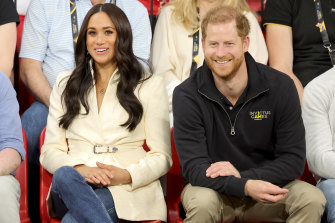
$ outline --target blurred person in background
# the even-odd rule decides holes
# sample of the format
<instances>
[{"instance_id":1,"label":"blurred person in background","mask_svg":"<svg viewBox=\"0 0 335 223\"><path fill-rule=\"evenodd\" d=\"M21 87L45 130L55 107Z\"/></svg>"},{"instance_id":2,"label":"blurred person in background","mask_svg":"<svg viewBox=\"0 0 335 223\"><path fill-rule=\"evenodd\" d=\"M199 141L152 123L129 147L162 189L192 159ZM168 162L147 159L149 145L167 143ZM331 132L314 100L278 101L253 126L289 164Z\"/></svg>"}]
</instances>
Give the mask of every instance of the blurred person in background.
<instances>
[{"instance_id":1,"label":"blurred person in background","mask_svg":"<svg viewBox=\"0 0 335 223\"><path fill-rule=\"evenodd\" d=\"M11 82L14 83L14 76L12 71L14 63L14 57L16 45L16 41L17 37L16 27L19 23L19 17L14 4L13 0L1 0L0 3L0 71L10 78Z\"/></svg>"},{"instance_id":2,"label":"blurred person in background","mask_svg":"<svg viewBox=\"0 0 335 223\"><path fill-rule=\"evenodd\" d=\"M309 169L313 174L317 182L317 187L322 190L327 200L326 206L327 222L330 223L335 223L335 68L331 68L331 69L312 80L305 88L303 96L302 111L302 115L306 131L306 153Z\"/></svg>"},{"instance_id":3,"label":"blurred person in background","mask_svg":"<svg viewBox=\"0 0 335 223\"><path fill-rule=\"evenodd\" d=\"M322 28L318 22L315 3L313 0L267 0L263 21L266 28L266 41L269 53L269 65L274 68L285 73L291 77L295 83L301 102L303 93L303 87L307 85L312 79L323 73L333 67L328 51L324 46L320 31ZM324 21L330 42L335 43L335 1L321 1L321 5Z\"/></svg>"},{"instance_id":4,"label":"blurred person in background","mask_svg":"<svg viewBox=\"0 0 335 223\"><path fill-rule=\"evenodd\" d=\"M15 171L24 159L25 155L25 151L22 139L22 131L21 122L19 114L19 106L16 97L16 93L10 81L6 75L0 72L0 150L0 223L19 223L20 221L19 210L20 206L19 202L20 198L20 185L15 176Z\"/></svg>"}]
</instances>

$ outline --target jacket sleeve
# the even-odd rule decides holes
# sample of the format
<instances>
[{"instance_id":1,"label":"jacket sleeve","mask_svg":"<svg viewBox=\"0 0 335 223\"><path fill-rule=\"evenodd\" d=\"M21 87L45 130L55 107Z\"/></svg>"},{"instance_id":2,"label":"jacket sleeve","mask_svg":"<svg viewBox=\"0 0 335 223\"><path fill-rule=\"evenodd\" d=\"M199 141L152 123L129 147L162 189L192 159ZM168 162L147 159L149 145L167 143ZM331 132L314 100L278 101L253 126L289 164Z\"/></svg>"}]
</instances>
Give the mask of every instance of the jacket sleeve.
<instances>
[{"instance_id":1,"label":"jacket sleeve","mask_svg":"<svg viewBox=\"0 0 335 223\"><path fill-rule=\"evenodd\" d=\"M170 133L170 129L167 99L166 92L164 87L163 78L155 76L153 76L146 82L152 82L147 85L142 85L141 89L146 92L144 96L145 100L142 104L145 105L143 117L145 124L146 145L151 149L137 164L133 164L126 168L131 175L132 181L131 190L133 190L150 183L167 173L172 164L171 154Z\"/></svg>"},{"instance_id":2,"label":"jacket sleeve","mask_svg":"<svg viewBox=\"0 0 335 223\"><path fill-rule=\"evenodd\" d=\"M177 34L173 32L173 27L170 7L164 7L159 15L155 29L152 45L152 63L155 76L156 75L161 75L163 78L164 76L165 84L168 94L169 106L169 110L172 111L172 96L174 88L180 84L181 82L175 73L177 64L177 60L176 55L173 51L177 50L174 44L172 36Z\"/></svg>"},{"instance_id":3,"label":"jacket sleeve","mask_svg":"<svg viewBox=\"0 0 335 223\"><path fill-rule=\"evenodd\" d=\"M41 150L40 161L41 165L49 172L52 174L59 168L63 166L73 166L86 163L82 160L76 159L68 155L68 147L66 139L66 130L60 127L59 126L59 121L61 117L65 114L62 104L61 99L61 95L66 83L66 78L65 74L67 75L70 73L65 72L58 75L56 84L53 88L50 98L50 104L45 137L44 143Z\"/></svg>"},{"instance_id":4,"label":"jacket sleeve","mask_svg":"<svg viewBox=\"0 0 335 223\"><path fill-rule=\"evenodd\" d=\"M203 113L199 105L195 94L197 94L196 89L192 94L178 86L175 90L173 96L174 129L174 136L175 144L182 170L182 176L192 185L210 188L218 192L239 197L244 197L244 187L247 179L243 178L237 178L233 176L213 178L206 177L206 171L213 161L209 157L207 146L207 138L202 117Z\"/></svg>"},{"instance_id":5,"label":"jacket sleeve","mask_svg":"<svg viewBox=\"0 0 335 223\"><path fill-rule=\"evenodd\" d=\"M315 79L305 88L304 92L302 110L303 119L306 130L306 141L307 159L310 170L319 176L325 178L335 178L335 149L333 144L334 140L334 130L330 123L334 123L334 105L334 80L329 79L325 82L319 82L323 79ZM335 75L332 71L331 76Z\"/></svg>"},{"instance_id":6,"label":"jacket sleeve","mask_svg":"<svg viewBox=\"0 0 335 223\"><path fill-rule=\"evenodd\" d=\"M268 162L261 167L249 169L245 171L240 172L242 178L257 179L267 181L276 185L283 186L291 181L300 177L304 170L306 149L305 146L305 132L301 115L301 110L297 91L292 80L288 78L285 78L286 81L276 88L271 93L277 95L274 97L279 99L274 105L274 116L273 139L274 159Z\"/></svg>"}]
</instances>

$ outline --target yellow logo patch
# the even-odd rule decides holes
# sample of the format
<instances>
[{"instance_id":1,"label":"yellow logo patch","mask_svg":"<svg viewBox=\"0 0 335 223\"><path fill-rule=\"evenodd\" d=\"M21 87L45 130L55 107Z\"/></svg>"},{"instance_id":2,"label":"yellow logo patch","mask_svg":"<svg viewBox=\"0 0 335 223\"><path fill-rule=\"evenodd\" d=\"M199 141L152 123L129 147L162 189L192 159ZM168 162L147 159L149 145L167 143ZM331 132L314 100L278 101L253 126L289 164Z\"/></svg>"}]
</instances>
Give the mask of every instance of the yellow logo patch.
<instances>
[{"instance_id":1,"label":"yellow logo patch","mask_svg":"<svg viewBox=\"0 0 335 223\"><path fill-rule=\"evenodd\" d=\"M260 120L267 119L270 114L271 116L271 112L269 111L250 111L249 113L250 117L254 120Z\"/></svg>"}]
</instances>

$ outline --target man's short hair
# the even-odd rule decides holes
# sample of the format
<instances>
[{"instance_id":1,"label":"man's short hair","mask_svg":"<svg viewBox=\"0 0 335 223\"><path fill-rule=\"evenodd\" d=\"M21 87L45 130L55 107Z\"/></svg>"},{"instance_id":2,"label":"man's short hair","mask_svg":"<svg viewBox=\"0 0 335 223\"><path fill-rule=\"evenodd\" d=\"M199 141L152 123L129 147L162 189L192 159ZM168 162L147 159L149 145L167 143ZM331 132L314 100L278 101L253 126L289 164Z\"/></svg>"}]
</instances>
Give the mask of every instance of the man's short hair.
<instances>
[{"instance_id":1,"label":"man's short hair","mask_svg":"<svg viewBox=\"0 0 335 223\"><path fill-rule=\"evenodd\" d=\"M235 9L230 7L225 6L221 6L213 9L208 12L203 20L201 24L202 34L203 39L205 39L207 35L207 28L209 23L215 23L213 24L224 23L228 23L234 21L235 21L238 35L242 38L244 38L249 34L250 30L250 25L248 20L242 13Z\"/></svg>"}]
</instances>

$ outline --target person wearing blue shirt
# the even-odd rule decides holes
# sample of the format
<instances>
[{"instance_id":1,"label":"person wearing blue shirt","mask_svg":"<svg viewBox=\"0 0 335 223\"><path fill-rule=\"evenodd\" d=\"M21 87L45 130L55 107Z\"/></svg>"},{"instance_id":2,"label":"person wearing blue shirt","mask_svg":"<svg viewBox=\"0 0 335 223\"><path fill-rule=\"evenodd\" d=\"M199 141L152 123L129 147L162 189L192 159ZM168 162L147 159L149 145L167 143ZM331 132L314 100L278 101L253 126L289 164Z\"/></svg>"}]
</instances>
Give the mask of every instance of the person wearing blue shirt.
<instances>
[{"instance_id":1,"label":"person wearing blue shirt","mask_svg":"<svg viewBox=\"0 0 335 223\"><path fill-rule=\"evenodd\" d=\"M145 7L137 0L77 0L71 3L76 5L76 17L72 18L71 13L70 1L58 0L32 0L27 12L24 25L21 48L19 57L21 58L21 68L20 75L21 79L33 95L35 100L33 104L26 110L22 116L22 124L27 136L28 153L29 197L35 199L29 199L29 212L30 217L33 222L38 222L39 214L39 152L39 137L42 130L46 125L50 96L52 88L55 83L58 74L63 71L73 70L75 66L74 57L74 49L72 28L75 23L79 30L86 14L93 5L101 3L114 3L125 12L131 24L133 35L133 50L135 55L141 59L148 60L150 55L151 31L150 23L148 13Z\"/></svg>"},{"instance_id":2,"label":"person wearing blue shirt","mask_svg":"<svg viewBox=\"0 0 335 223\"><path fill-rule=\"evenodd\" d=\"M0 150L0 223L16 223L20 222L19 212L20 184L15 178L15 171L23 160L25 156L25 152L22 137L22 129L19 114L19 108L15 92L9 79L4 73L0 72Z\"/></svg>"}]
</instances>

